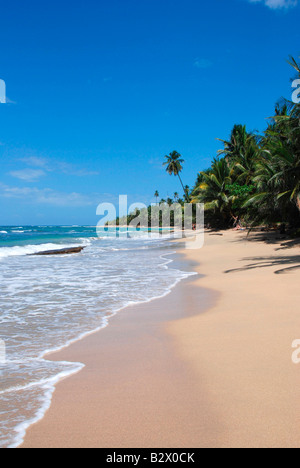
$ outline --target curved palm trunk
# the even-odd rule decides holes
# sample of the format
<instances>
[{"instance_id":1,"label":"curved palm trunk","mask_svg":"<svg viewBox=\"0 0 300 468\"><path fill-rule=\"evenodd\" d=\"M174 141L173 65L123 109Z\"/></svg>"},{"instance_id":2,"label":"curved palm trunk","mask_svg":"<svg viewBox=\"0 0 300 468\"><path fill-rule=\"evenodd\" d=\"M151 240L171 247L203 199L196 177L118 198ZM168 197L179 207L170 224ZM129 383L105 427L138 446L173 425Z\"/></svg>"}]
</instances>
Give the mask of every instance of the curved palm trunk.
<instances>
[{"instance_id":1,"label":"curved palm trunk","mask_svg":"<svg viewBox=\"0 0 300 468\"><path fill-rule=\"evenodd\" d=\"M183 193L184 192L189 203L190 203L190 199L188 194L184 187L182 180L180 176L179 171L177 175L178 175L178 176L183 189Z\"/></svg>"}]
</instances>

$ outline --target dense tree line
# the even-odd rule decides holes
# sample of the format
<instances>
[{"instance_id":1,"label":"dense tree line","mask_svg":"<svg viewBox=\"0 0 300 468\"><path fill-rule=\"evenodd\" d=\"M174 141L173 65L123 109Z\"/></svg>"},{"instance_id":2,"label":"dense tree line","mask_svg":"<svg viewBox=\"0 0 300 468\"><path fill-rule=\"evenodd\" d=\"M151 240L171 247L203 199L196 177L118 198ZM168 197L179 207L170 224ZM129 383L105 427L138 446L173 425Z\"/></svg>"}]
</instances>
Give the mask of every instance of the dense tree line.
<instances>
[{"instance_id":1,"label":"dense tree line","mask_svg":"<svg viewBox=\"0 0 300 468\"><path fill-rule=\"evenodd\" d=\"M276 104L275 115L269 119L267 128L262 135L248 131L245 125L235 125L228 141L221 140L223 148L219 151L210 168L200 173L192 192L192 202L199 202L204 203L206 212L206 219L215 225L229 226L235 218L239 218L249 225L285 223L294 228L300 227L300 104L284 99L280 104ZM300 79L300 65L292 58L290 62Z\"/></svg>"},{"instance_id":2,"label":"dense tree line","mask_svg":"<svg viewBox=\"0 0 300 468\"><path fill-rule=\"evenodd\" d=\"M138 214L141 218L141 225L150 225L154 215L159 218L155 222L162 226L163 220L163 212L174 203L182 205L182 212L185 203L204 203L206 224L216 227L226 228L236 224L237 220L243 224L248 226L285 224L296 230L300 228L300 109L299 98L294 101L285 99L276 105L274 116L268 119L268 125L265 131L261 135L256 132L248 131L245 125L238 124L234 125L229 140L219 140L222 144L222 148L213 160L211 166L206 170L199 173L195 184L191 191L188 186L184 186L181 176L184 160L178 152L174 151L165 157L163 163L168 174L178 177L183 190L182 199L176 191L173 198L162 199L158 202L160 195L156 190L154 196L161 212L153 210L153 206L149 206L147 210L137 210L126 218L117 220L117 224L129 225ZM289 62L297 74L296 78L300 79L300 65L292 57ZM176 220L176 212L171 214L171 226Z\"/></svg>"}]
</instances>

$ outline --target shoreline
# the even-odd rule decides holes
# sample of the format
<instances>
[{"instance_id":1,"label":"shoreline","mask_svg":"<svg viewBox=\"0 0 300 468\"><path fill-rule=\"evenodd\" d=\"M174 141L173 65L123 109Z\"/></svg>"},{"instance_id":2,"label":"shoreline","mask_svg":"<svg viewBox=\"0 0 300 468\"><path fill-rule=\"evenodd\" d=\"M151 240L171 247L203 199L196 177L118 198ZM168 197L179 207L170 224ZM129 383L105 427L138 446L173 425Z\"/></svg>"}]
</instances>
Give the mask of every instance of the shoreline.
<instances>
[{"instance_id":1,"label":"shoreline","mask_svg":"<svg viewBox=\"0 0 300 468\"><path fill-rule=\"evenodd\" d=\"M167 269L177 270L182 276L177 278L168 288L163 294L124 305L113 312L111 312L105 317L103 317L103 322L99 327L81 334L77 337L59 347L46 350L40 355L40 359L63 362L67 364L74 365L74 369L59 374L49 379L45 383L41 382L41 387L44 388L45 396L43 405L37 414L32 418L17 426L17 435L14 442L9 446L12 448L19 448L23 443L27 432L30 427L37 424L42 421L45 415L51 406L52 402L53 394L56 388L63 380L67 379L80 372L84 369L85 364L80 361L76 362L72 360L70 361L57 357L62 353L69 348L74 346L82 341L86 340L96 334L102 333L109 326L111 321L119 314L131 308L135 309L142 305L146 305L167 297L180 282L198 276L191 268L185 268L186 264L178 259L179 255L175 251L161 254L159 257L163 262L162 266ZM39 386L40 384L38 383L33 385Z\"/></svg>"},{"instance_id":2,"label":"shoreline","mask_svg":"<svg viewBox=\"0 0 300 468\"><path fill-rule=\"evenodd\" d=\"M176 254L175 248L166 249L163 253L158 250L157 258L162 272L169 269L176 271L169 285L166 281L166 288L153 288L151 298L149 293L142 299L143 294L136 295L136 299L132 302L127 299L127 302L120 305L112 311L107 311L106 315L101 318L101 325L87 331L83 331L74 338L68 340L66 339L63 344L45 349L38 355L37 359L48 361L52 361L51 357L53 354L55 360L56 354L62 352L66 349L96 333L100 332L106 328L113 317L127 308L149 303L167 296L183 278L187 278L196 274L190 271L177 270L174 258ZM30 382L21 386L16 386L12 389L24 391L35 387L41 391L40 406L37 412L30 416L22 423L15 426L15 431L11 431L12 440L6 446L10 448L18 448L23 442L24 436L28 428L42 420L44 416L51 404L53 392L58 384L63 380L80 371L85 366L81 361L69 362L62 359L57 359L62 365L63 369L65 364L68 370L63 370L52 377L39 380L36 382ZM2 393L9 393L9 389ZM168 272L166 276L168 279Z\"/></svg>"},{"instance_id":3,"label":"shoreline","mask_svg":"<svg viewBox=\"0 0 300 468\"><path fill-rule=\"evenodd\" d=\"M46 432L43 428L44 424L48 425L48 417L55 408L58 396L59 414L63 406L65 407L70 396L69 391L76 386L77 379L85 386L86 377L83 373L89 374L89 368L94 367L94 350L103 356L105 374L110 374L111 369L106 367L114 360L115 368L119 369L119 374L124 376L124 370L119 368L119 360L122 352L117 342L118 336L121 340L121 346L128 347L130 352L134 352L133 338L143 348L147 340L160 342L163 350L167 340L164 330L168 321L181 319L183 314L176 306L178 302L184 300L183 294L188 287L198 299L200 290L192 286L198 274L193 271L194 261L185 262L181 254L177 254L177 258L173 260L171 268L184 270L189 276L176 282L169 291L162 296L148 301L127 306L117 313L110 317L108 326L86 336L63 349L55 352L47 353L47 358L54 361L81 362L85 365L79 372L61 380L55 385L56 389L52 397L51 407L40 421L30 426L27 430L24 443L20 444L19 448L39 447L57 447L61 446L66 447L97 447L101 445L88 442L82 445L80 441L72 442L72 434L70 438L70 446L67 441L63 443L60 435L58 440L51 440L51 435L38 441L40 433ZM214 300L210 293L201 288L200 294L207 304L208 307ZM149 344L147 351L147 367L151 366L149 358L149 351L152 355L151 349L153 343ZM62 392L61 396L67 396L67 401L60 402L60 391ZM166 307L165 313L161 315L161 307ZM152 358L152 366L155 367L156 363L153 355ZM130 360L125 363L130 369ZM171 302L173 308L167 310ZM125 328L128 336L123 334ZM115 351L116 357L111 357ZM74 356L80 356L79 361ZM159 360L160 354L155 359ZM173 443L169 442L169 448ZM74 410L69 413L70 417ZM100 382L97 387L99 391ZM97 373L101 369L96 369ZM175 390L170 388L170 392ZM161 446L158 442L157 447ZM182 368L178 373L182 372ZM149 444L145 443L145 447Z\"/></svg>"},{"instance_id":4,"label":"shoreline","mask_svg":"<svg viewBox=\"0 0 300 468\"><path fill-rule=\"evenodd\" d=\"M291 265L291 260L276 245L259 242L249 242L244 233L227 231L217 236L206 234L205 247L198 251L180 251L187 263L206 275L183 280L164 298L129 307L112 318L108 327L56 354L50 359L82 362L86 365L82 371L60 382L56 387L50 409L42 420L28 429L22 448L39 447L101 447L106 448L193 447L298 447L300 440L300 432L297 415L300 408L300 371L291 361L291 343L297 336L299 324L297 313L297 274L285 275L274 275L278 266L282 269ZM298 259L299 246L288 252Z\"/></svg>"}]
</instances>

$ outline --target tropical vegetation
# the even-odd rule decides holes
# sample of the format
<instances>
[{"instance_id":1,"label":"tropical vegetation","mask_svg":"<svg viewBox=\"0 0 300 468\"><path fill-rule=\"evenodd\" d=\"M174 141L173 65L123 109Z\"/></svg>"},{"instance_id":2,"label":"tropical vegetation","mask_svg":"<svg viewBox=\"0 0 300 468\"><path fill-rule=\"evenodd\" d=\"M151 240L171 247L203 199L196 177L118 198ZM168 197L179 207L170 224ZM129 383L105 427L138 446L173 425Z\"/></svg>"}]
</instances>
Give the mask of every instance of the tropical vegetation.
<instances>
[{"instance_id":1,"label":"tropical vegetation","mask_svg":"<svg viewBox=\"0 0 300 468\"><path fill-rule=\"evenodd\" d=\"M163 198L158 202L159 192L155 191L156 206L163 211L163 207L170 207L174 203L184 206L185 203L204 204L206 223L214 227L230 227L238 220L246 226L269 225L288 225L296 230L300 228L300 104L283 98L280 103L276 104L274 115L268 119L267 129L261 134L248 130L246 125L240 124L234 125L228 140L220 140L222 147L213 159L209 168L198 173L194 187L191 189L183 184L181 174L183 170L184 161L181 155L175 150L164 158L163 165L169 175L178 177L183 193L181 198L178 192L174 192L174 199L169 197ZM300 65L294 58L290 58L289 63L297 74L296 78L300 78ZM151 205L147 210L143 210L145 224L151 225ZM130 223L140 211L128 215L127 222ZM162 218L160 213L160 221L161 225ZM171 224L175 219L173 215Z\"/></svg>"},{"instance_id":2,"label":"tropical vegetation","mask_svg":"<svg viewBox=\"0 0 300 468\"><path fill-rule=\"evenodd\" d=\"M294 228L300 227L300 104L283 99L275 108L274 116L268 119L268 126L262 135L248 131L245 125L235 125L228 140L221 140L223 148L218 152L218 156L213 160L210 168L199 173L192 194L192 202L204 203L206 212L206 219L211 225L230 226L237 217L244 220L245 225L253 226L261 224L270 224L285 223ZM290 62L300 78L300 65L291 57Z\"/></svg>"}]
</instances>

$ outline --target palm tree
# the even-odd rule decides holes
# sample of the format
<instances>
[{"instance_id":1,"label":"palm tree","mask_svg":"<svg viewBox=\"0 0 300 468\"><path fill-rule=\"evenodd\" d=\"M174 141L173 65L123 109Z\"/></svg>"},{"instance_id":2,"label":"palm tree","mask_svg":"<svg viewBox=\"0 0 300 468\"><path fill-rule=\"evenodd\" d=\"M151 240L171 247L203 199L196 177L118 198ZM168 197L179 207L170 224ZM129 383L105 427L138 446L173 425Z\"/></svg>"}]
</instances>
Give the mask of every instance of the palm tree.
<instances>
[{"instance_id":1,"label":"palm tree","mask_svg":"<svg viewBox=\"0 0 300 468\"><path fill-rule=\"evenodd\" d=\"M270 153L272 156L271 167L276 169L275 173L270 181L270 186L272 186L273 195L276 196L277 200L283 199L284 200L288 200L296 205L300 212L300 162L299 151L298 155L293 145L286 145L281 141L277 140L272 143L269 148ZM278 189L275 191L275 187Z\"/></svg>"},{"instance_id":2,"label":"palm tree","mask_svg":"<svg viewBox=\"0 0 300 468\"><path fill-rule=\"evenodd\" d=\"M232 171L233 178L237 180L238 183L249 185L253 176L254 176L257 159L259 154L258 137L252 133L247 133L246 126L240 125L235 125L232 130L230 140L228 141L217 139L223 143L224 147L223 149L218 151L218 154L224 156Z\"/></svg>"},{"instance_id":3,"label":"palm tree","mask_svg":"<svg viewBox=\"0 0 300 468\"><path fill-rule=\"evenodd\" d=\"M296 225L300 223L299 215L300 213L300 134L299 119L295 115L295 106L291 106L286 102L276 107L275 116L271 119L262 139L261 140L261 154L256 166L256 173L253 181L257 188L257 193L248 200L245 205L246 208L250 207L255 208L257 215L261 220L272 219L278 218Z\"/></svg>"},{"instance_id":4,"label":"palm tree","mask_svg":"<svg viewBox=\"0 0 300 468\"><path fill-rule=\"evenodd\" d=\"M246 126L240 125L234 125L229 141L218 139L217 140L222 142L224 146L224 150L219 150L218 153L221 156L225 156L229 162L231 160L234 158L238 158L242 154L243 154L246 146L249 135L246 130Z\"/></svg>"},{"instance_id":5,"label":"palm tree","mask_svg":"<svg viewBox=\"0 0 300 468\"><path fill-rule=\"evenodd\" d=\"M158 201L159 193L156 189L154 196L156 199L156 204L158 204L157 199Z\"/></svg>"},{"instance_id":6,"label":"palm tree","mask_svg":"<svg viewBox=\"0 0 300 468\"><path fill-rule=\"evenodd\" d=\"M230 175L230 169L225 158L214 160L210 171L201 172L202 183L193 191L194 195L193 202L197 202L204 203L205 210L221 215L224 222L229 221L233 215L232 210L232 205L234 201L234 197L230 195L228 188L232 182Z\"/></svg>"},{"instance_id":7,"label":"palm tree","mask_svg":"<svg viewBox=\"0 0 300 468\"><path fill-rule=\"evenodd\" d=\"M189 196L186 192L181 178L180 173L182 172L183 168L184 161L179 153L175 151L174 151L169 154L169 156L165 156L166 161L162 165L167 166L166 170L170 176L171 175L178 176L179 179L185 194L187 198L188 202L190 201Z\"/></svg>"},{"instance_id":8,"label":"palm tree","mask_svg":"<svg viewBox=\"0 0 300 468\"><path fill-rule=\"evenodd\" d=\"M176 201L177 203L179 196L179 195L176 191L174 194L175 203Z\"/></svg>"},{"instance_id":9,"label":"palm tree","mask_svg":"<svg viewBox=\"0 0 300 468\"><path fill-rule=\"evenodd\" d=\"M184 196L185 202L189 203L190 201L190 188L187 184L184 188Z\"/></svg>"},{"instance_id":10,"label":"palm tree","mask_svg":"<svg viewBox=\"0 0 300 468\"><path fill-rule=\"evenodd\" d=\"M214 160L211 167L207 171L199 172L195 186L190 193L193 202L199 202L203 203L211 221L227 223L234 214L241 216L249 223L253 220L253 225L267 222L271 224L279 222L288 222L290 226L296 228L300 227L300 103L289 100L282 100L276 107L273 117L268 119L268 127L262 136L253 133L249 133L244 125L235 125L228 141L222 139L223 147L218 153L220 158ZM300 63L291 57L289 63L297 73L297 78L300 79ZM180 160L180 168L179 173L182 169L182 163ZM175 173L170 166L170 173ZM184 192L189 192L185 187Z\"/></svg>"},{"instance_id":11,"label":"palm tree","mask_svg":"<svg viewBox=\"0 0 300 468\"><path fill-rule=\"evenodd\" d=\"M260 150L254 137L249 137L248 139L243 153L232 161L232 176L239 184L244 185L250 185L255 174L256 170L257 163L260 158Z\"/></svg>"},{"instance_id":12,"label":"palm tree","mask_svg":"<svg viewBox=\"0 0 300 468\"><path fill-rule=\"evenodd\" d=\"M285 218L285 209L283 200L279 201L276 196L282 191L276 179L276 173L278 172L278 168L274 161L273 156L265 150L262 153L261 159L257 164L255 176L253 178L253 182L256 189L254 194L250 195L248 199L244 202L243 208L247 209L248 213L251 213L252 225L268 222L270 223Z\"/></svg>"}]
</instances>

